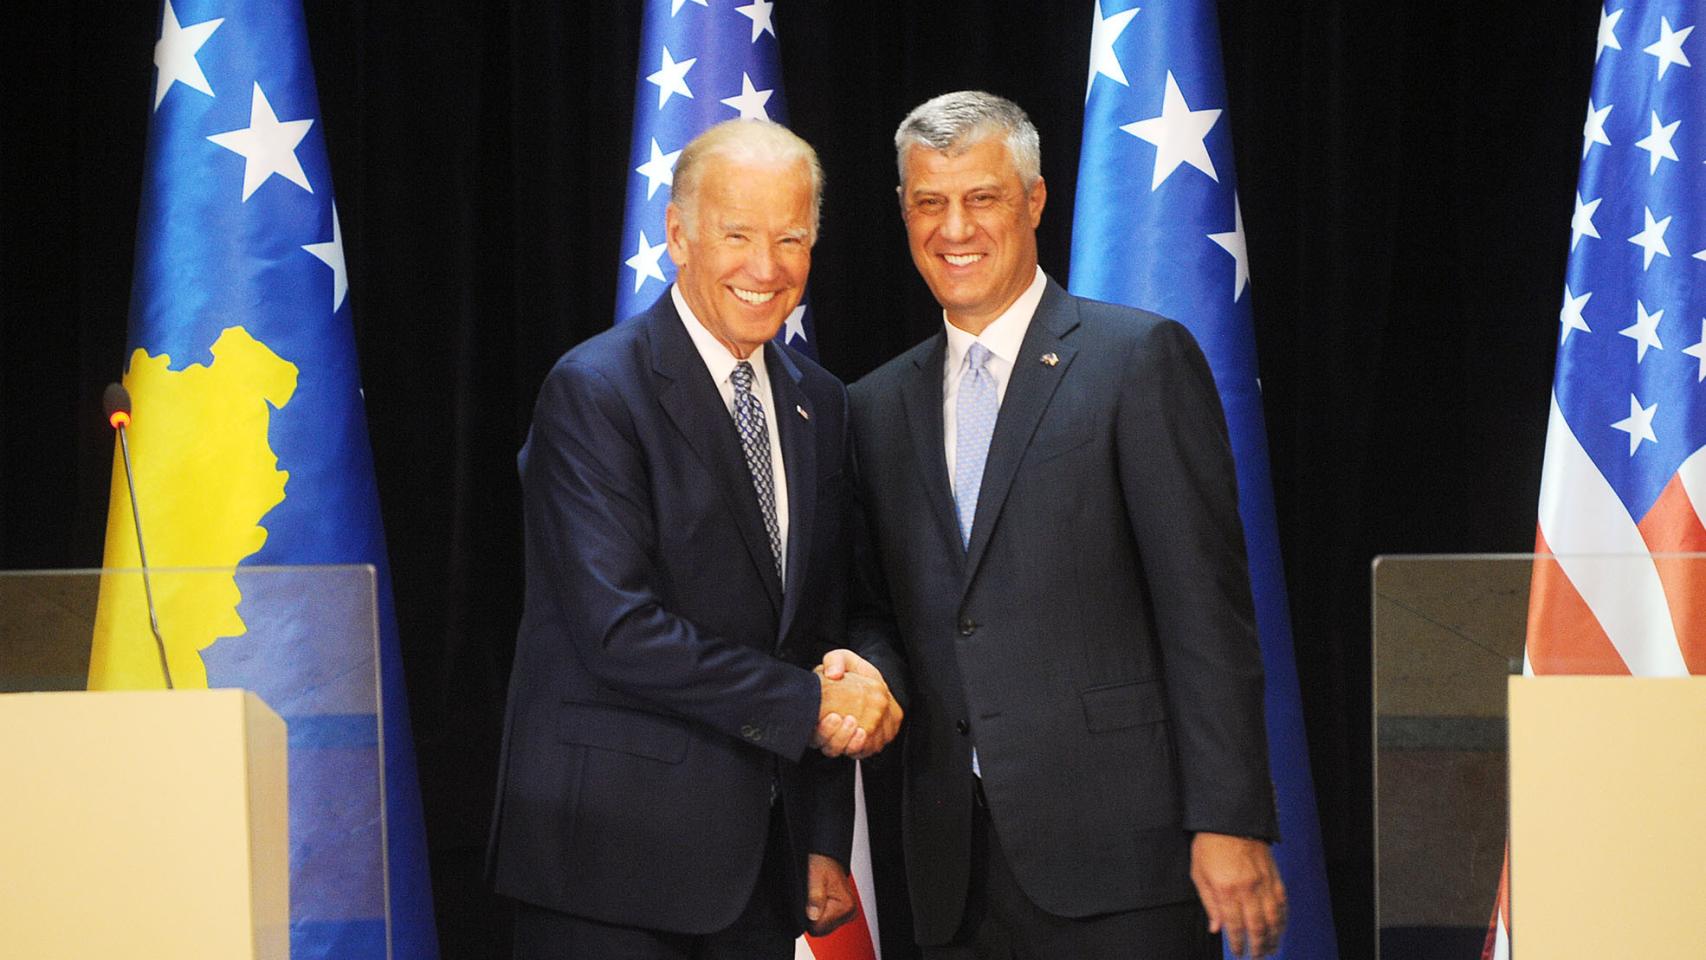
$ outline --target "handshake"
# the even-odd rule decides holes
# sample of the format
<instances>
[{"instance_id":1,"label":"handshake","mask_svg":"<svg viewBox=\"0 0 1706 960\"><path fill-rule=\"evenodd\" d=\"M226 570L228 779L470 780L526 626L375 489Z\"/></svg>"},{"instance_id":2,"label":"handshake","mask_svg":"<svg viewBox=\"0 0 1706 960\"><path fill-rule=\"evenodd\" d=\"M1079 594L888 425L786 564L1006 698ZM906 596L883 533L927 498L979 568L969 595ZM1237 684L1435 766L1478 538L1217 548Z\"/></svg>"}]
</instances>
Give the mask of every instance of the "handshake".
<instances>
[{"instance_id":1,"label":"handshake","mask_svg":"<svg viewBox=\"0 0 1706 960\"><path fill-rule=\"evenodd\" d=\"M849 650L837 649L826 653L821 664L814 669L821 686L820 719L811 744L826 756L865 759L881 751L897 735L904 712L892 695L880 671L863 658Z\"/></svg>"}]
</instances>

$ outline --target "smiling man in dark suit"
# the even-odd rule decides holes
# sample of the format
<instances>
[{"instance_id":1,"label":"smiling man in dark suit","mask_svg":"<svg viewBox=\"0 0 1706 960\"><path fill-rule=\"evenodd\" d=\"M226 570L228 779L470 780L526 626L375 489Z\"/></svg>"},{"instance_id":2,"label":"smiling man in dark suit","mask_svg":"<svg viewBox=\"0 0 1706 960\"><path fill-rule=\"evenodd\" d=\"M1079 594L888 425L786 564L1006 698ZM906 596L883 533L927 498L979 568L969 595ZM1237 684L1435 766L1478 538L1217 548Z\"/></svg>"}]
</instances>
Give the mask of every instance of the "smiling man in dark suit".
<instances>
[{"instance_id":1,"label":"smiling man in dark suit","mask_svg":"<svg viewBox=\"0 0 1706 960\"><path fill-rule=\"evenodd\" d=\"M843 500L849 446L845 391L832 375L772 340L804 292L817 225L822 173L809 145L776 124L741 119L714 127L685 147L676 166L666 234L679 279L651 309L566 353L545 379L520 461L526 522L526 596L510 690L491 857L497 890L517 900L514 955L519 960L788 960L801 929L826 932L853 915L847 872L853 813L851 764L818 754L870 753L894 735L900 713L883 682L863 672L832 681L814 669L841 639L847 571Z\"/></svg>"},{"instance_id":2,"label":"smiling man in dark suit","mask_svg":"<svg viewBox=\"0 0 1706 960\"><path fill-rule=\"evenodd\" d=\"M1194 340L1182 325L1141 311L1073 298L1039 270L1035 234L1046 200L1035 127L1015 104L988 94L962 91L925 102L903 121L896 135L902 212L915 265L944 310L944 329L851 388L855 442L870 551L861 575L866 601L854 620L855 672L877 668L909 696L905 757L905 850L918 939L929 958L1179 958L1218 955L1214 929L1237 951L1270 952L1284 924L1284 893L1267 844L1277 835L1262 714L1262 676L1227 434L1211 374Z\"/></svg>"}]
</instances>

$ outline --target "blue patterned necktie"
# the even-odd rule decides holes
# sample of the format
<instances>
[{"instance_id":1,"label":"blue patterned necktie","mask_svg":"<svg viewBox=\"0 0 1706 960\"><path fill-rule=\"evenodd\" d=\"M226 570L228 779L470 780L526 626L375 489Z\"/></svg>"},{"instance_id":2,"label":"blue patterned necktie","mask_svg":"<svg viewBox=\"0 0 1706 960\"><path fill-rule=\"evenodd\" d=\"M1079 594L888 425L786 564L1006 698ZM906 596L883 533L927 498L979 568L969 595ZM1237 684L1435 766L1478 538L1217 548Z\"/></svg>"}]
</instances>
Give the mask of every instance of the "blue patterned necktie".
<instances>
[{"instance_id":1,"label":"blue patterned necktie","mask_svg":"<svg viewBox=\"0 0 1706 960\"><path fill-rule=\"evenodd\" d=\"M755 374L750 362L740 361L731 375L734 392L733 415L768 535L778 578L782 578L781 548L775 498L770 447L763 406L752 390Z\"/></svg>"},{"instance_id":2,"label":"blue patterned necktie","mask_svg":"<svg viewBox=\"0 0 1706 960\"><path fill-rule=\"evenodd\" d=\"M973 342L966 356L967 369L960 380L955 409L956 423L955 464L953 487L963 546L968 546L990 442L999 407L998 393L994 377L987 367L990 351L980 343Z\"/></svg>"}]
</instances>

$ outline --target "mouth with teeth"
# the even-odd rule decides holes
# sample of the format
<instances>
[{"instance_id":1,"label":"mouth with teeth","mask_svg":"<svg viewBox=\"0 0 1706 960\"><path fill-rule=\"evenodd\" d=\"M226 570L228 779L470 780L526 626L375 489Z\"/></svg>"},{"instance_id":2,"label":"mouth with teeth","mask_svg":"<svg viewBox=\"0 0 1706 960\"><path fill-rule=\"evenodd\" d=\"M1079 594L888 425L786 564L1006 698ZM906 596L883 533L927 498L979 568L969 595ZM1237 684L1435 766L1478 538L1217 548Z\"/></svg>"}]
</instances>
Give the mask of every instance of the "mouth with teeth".
<instances>
[{"instance_id":1,"label":"mouth with teeth","mask_svg":"<svg viewBox=\"0 0 1706 960\"><path fill-rule=\"evenodd\" d=\"M735 296L744 302L753 305L762 305L768 303L776 296L776 291L763 292L748 290L736 287L729 287Z\"/></svg>"},{"instance_id":2,"label":"mouth with teeth","mask_svg":"<svg viewBox=\"0 0 1706 960\"><path fill-rule=\"evenodd\" d=\"M943 254L943 259L953 266L959 267L971 265L983 259L984 254L979 253L977 254L965 254L961 255L949 254Z\"/></svg>"}]
</instances>

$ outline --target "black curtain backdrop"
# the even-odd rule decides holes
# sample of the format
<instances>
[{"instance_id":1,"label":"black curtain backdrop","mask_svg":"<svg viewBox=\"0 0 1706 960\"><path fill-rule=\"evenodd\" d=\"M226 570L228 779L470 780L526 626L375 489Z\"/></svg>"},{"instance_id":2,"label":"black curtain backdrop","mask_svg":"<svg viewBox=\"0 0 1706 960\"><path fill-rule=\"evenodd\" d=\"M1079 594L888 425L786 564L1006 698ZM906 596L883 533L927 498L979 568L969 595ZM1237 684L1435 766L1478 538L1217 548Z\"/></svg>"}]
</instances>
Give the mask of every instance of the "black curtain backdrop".
<instances>
[{"instance_id":1,"label":"black curtain backdrop","mask_svg":"<svg viewBox=\"0 0 1706 960\"><path fill-rule=\"evenodd\" d=\"M1372 955L1368 562L1379 553L1530 549L1571 205L1599 8L1597 2L1391 4L1225 0L1221 16L1276 493L1310 741L1343 956ZM345 241L369 417L393 567L445 958L504 957L507 916L479 878L502 705L522 587L515 459L539 381L558 354L612 322L639 22L639 2L309 0L307 11ZM159 4L154 0L50 2L8 12L0 88L0 569L90 567L100 562L112 446L97 397L120 371ZM910 265L894 200L893 127L911 105L949 88L982 87L1016 98L1039 123L1051 198L1039 237L1044 268L1065 281L1092 3L781 0L776 11L793 125L822 152L829 188L812 282L822 360L849 381L933 330L940 317ZM885 933L905 933L897 905L884 902Z\"/></svg>"}]
</instances>

